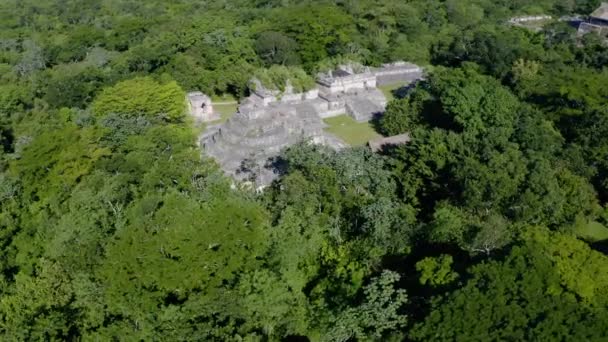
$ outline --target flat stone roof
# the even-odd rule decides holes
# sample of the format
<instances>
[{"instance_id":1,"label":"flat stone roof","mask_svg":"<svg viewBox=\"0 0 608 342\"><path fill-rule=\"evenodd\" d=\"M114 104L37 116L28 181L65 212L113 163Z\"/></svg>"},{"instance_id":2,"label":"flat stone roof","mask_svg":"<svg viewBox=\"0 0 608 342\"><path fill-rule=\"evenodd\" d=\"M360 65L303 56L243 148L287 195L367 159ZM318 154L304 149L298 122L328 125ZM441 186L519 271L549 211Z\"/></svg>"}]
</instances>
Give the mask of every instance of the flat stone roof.
<instances>
[{"instance_id":1,"label":"flat stone roof","mask_svg":"<svg viewBox=\"0 0 608 342\"><path fill-rule=\"evenodd\" d=\"M393 136L374 139L369 141L368 144L372 152L377 152L381 150L386 146L395 145L399 145L408 143L412 139L408 133Z\"/></svg>"},{"instance_id":2,"label":"flat stone roof","mask_svg":"<svg viewBox=\"0 0 608 342\"><path fill-rule=\"evenodd\" d=\"M201 92L191 92L187 94L188 99L192 100L190 101L197 100L201 101L210 100L210 97L206 95Z\"/></svg>"},{"instance_id":3,"label":"flat stone roof","mask_svg":"<svg viewBox=\"0 0 608 342\"><path fill-rule=\"evenodd\" d=\"M406 62L394 62L396 63L391 63L383 64L382 67L377 68L373 68L373 70L377 72L378 71L396 70L413 69L422 69L417 65L412 63Z\"/></svg>"},{"instance_id":4,"label":"flat stone roof","mask_svg":"<svg viewBox=\"0 0 608 342\"><path fill-rule=\"evenodd\" d=\"M335 69L337 70L332 71L332 76L335 77L344 77L349 76L352 74L344 70L340 69Z\"/></svg>"},{"instance_id":5,"label":"flat stone roof","mask_svg":"<svg viewBox=\"0 0 608 342\"><path fill-rule=\"evenodd\" d=\"M604 2L600 5L601 6L589 15L593 18L594 18L608 21L608 3Z\"/></svg>"}]
</instances>

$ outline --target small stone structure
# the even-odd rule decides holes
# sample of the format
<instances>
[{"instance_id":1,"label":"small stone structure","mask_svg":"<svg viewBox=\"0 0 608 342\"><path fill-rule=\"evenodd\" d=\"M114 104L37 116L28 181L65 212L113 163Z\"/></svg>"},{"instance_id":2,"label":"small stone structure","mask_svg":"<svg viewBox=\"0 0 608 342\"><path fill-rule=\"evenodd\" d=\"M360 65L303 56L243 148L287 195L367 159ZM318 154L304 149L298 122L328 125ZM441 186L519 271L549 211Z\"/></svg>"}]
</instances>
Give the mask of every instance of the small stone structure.
<instances>
[{"instance_id":1,"label":"small stone structure","mask_svg":"<svg viewBox=\"0 0 608 342\"><path fill-rule=\"evenodd\" d=\"M347 146L344 142L324 130L326 126L322 119L342 114L348 114L358 121L367 121L384 112L387 101L384 95L376 86L380 85L401 82L405 84L412 83L424 76L422 68L407 62L396 62L377 68L349 65L339 66L336 70L318 75L317 87L305 92L295 93L289 82L285 87L285 91L271 90L264 87L259 80L253 79L251 83L250 96L241 102L235 115L224 124L209 127L201 138L200 144L208 155L216 159L224 171L238 180L253 182L256 188L264 187L277 177L275 169L268 162L278 155L282 149L301 141L327 145L335 149L339 149Z\"/></svg>"},{"instance_id":2,"label":"small stone structure","mask_svg":"<svg viewBox=\"0 0 608 342\"><path fill-rule=\"evenodd\" d=\"M525 16L514 17L508 20L508 24L514 26L525 28L533 31L540 32L543 28L544 24L553 19L550 15L529 15Z\"/></svg>"},{"instance_id":3,"label":"small stone structure","mask_svg":"<svg viewBox=\"0 0 608 342\"><path fill-rule=\"evenodd\" d=\"M393 136L374 139L369 141L368 145L373 152L377 152L388 146L395 146L405 144L411 141L411 137L408 133Z\"/></svg>"},{"instance_id":4,"label":"small stone structure","mask_svg":"<svg viewBox=\"0 0 608 342\"><path fill-rule=\"evenodd\" d=\"M206 95L201 92L191 92L187 94L187 102L189 107L189 111L192 116L198 121L203 122L207 122L216 120L220 119L219 114L214 112L212 104L210 97Z\"/></svg>"},{"instance_id":5,"label":"small stone structure","mask_svg":"<svg viewBox=\"0 0 608 342\"><path fill-rule=\"evenodd\" d=\"M601 3L600 7L590 14L589 22L592 24L603 26L608 26L608 3L604 2L602 3Z\"/></svg>"},{"instance_id":6,"label":"small stone structure","mask_svg":"<svg viewBox=\"0 0 608 342\"><path fill-rule=\"evenodd\" d=\"M547 15L532 15L528 16L514 17L509 20L509 23L514 24L529 22L538 21L551 20L552 18L551 16Z\"/></svg>"},{"instance_id":7,"label":"small stone structure","mask_svg":"<svg viewBox=\"0 0 608 342\"><path fill-rule=\"evenodd\" d=\"M372 73L370 68L366 67L359 72L355 72L353 65L344 65L335 70L329 72L325 74L322 73L318 75L317 81L320 92L328 94L341 93L349 92L354 89L361 89L376 88L376 76Z\"/></svg>"},{"instance_id":8,"label":"small stone structure","mask_svg":"<svg viewBox=\"0 0 608 342\"><path fill-rule=\"evenodd\" d=\"M590 14L585 22L580 23L578 30L579 36L589 33L595 33L603 37L608 37L608 3L602 3L600 7Z\"/></svg>"}]
</instances>

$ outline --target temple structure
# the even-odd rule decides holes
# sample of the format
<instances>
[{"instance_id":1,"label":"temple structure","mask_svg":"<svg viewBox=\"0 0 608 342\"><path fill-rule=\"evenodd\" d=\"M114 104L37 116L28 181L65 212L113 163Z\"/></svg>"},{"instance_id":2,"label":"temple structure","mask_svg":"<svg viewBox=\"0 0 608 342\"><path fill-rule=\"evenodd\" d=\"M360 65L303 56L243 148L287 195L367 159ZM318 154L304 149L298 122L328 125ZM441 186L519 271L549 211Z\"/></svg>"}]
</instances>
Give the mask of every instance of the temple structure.
<instances>
[{"instance_id":1,"label":"temple structure","mask_svg":"<svg viewBox=\"0 0 608 342\"><path fill-rule=\"evenodd\" d=\"M589 33L594 33L598 34L603 37L608 37L608 3L602 3L595 11L590 14L586 22L582 22L579 27L578 30L579 35L583 35Z\"/></svg>"},{"instance_id":2,"label":"temple structure","mask_svg":"<svg viewBox=\"0 0 608 342\"><path fill-rule=\"evenodd\" d=\"M201 92L191 92L186 95L190 113L197 121L206 122L214 121L220 119L220 115L214 112L212 104L210 97L206 95Z\"/></svg>"},{"instance_id":3,"label":"temple structure","mask_svg":"<svg viewBox=\"0 0 608 342\"><path fill-rule=\"evenodd\" d=\"M368 121L384 112L387 100L377 86L392 83L410 84L423 77L423 69L415 65L404 62L396 62L377 68L364 67L359 65L343 65L331 71L318 75L316 87L303 92L294 92L288 81L283 92L265 88L259 80L252 79L250 89L251 95L241 102L235 115L223 124L210 126L201 138L200 144L208 155L216 159L224 171L238 180L252 181L257 189L269 184L277 175L269 162L286 147L301 141L324 144L336 149L347 146L344 142L324 130L326 126L322 119L329 117L346 114L361 122Z\"/></svg>"},{"instance_id":4,"label":"temple structure","mask_svg":"<svg viewBox=\"0 0 608 342\"><path fill-rule=\"evenodd\" d=\"M608 3L603 2L605 3L601 3L600 7L590 14L589 19L589 23L594 25L601 26L605 28L608 27Z\"/></svg>"}]
</instances>

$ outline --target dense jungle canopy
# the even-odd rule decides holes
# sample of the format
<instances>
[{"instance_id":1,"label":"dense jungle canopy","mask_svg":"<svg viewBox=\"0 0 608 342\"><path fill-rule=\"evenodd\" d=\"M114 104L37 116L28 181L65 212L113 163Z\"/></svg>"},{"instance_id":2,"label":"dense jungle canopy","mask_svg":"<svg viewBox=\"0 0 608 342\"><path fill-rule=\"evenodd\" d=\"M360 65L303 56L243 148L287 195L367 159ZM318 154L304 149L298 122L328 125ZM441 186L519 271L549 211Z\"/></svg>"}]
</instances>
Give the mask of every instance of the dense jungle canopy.
<instances>
[{"instance_id":1,"label":"dense jungle canopy","mask_svg":"<svg viewBox=\"0 0 608 342\"><path fill-rule=\"evenodd\" d=\"M505 24L511 17L530 14L568 15L592 13L599 0L172 0L1 0L0 11L0 339L7 341L405 341L606 341L608 335L608 46L593 33L580 38L567 22L555 20L537 31ZM393 99L376 128L386 136L410 132L412 142L375 153L364 147L336 151L303 143L281 152L286 173L262 193L231 185L231 181L195 144L199 128L185 114L184 93L196 89L215 96L246 97L249 78L256 73L273 82L289 72L299 76L301 89L311 86L308 76L346 59L370 66L401 59L425 66L429 76L404 97Z\"/></svg>"}]
</instances>

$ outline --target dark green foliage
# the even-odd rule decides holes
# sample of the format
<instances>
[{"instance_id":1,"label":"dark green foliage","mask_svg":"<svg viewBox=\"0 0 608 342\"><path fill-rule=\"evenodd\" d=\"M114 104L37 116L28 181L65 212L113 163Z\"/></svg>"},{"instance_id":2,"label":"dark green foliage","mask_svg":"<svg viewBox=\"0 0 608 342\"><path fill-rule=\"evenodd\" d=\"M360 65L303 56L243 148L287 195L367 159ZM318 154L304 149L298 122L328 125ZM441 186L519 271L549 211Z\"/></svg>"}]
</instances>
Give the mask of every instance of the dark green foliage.
<instances>
[{"instance_id":1,"label":"dark green foliage","mask_svg":"<svg viewBox=\"0 0 608 342\"><path fill-rule=\"evenodd\" d=\"M547 13L554 16L589 13L600 4L597 0L332 1L258 0L181 1L7 0L0 3L0 340L255 341L547 340L606 341L608 274L603 233L608 222L608 134L606 46L597 36L578 37L568 23L555 21L536 32L504 24L512 16ZM282 176L260 194L234 184L195 144L200 129L185 119L185 91L200 90L210 95L247 96L249 80L255 73L266 86L283 91L288 79L296 92L311 88L314 74L350 60L370 66L403 59L428 67L426 79L408 89L405 98L392 101L377 125L384 135L410 133L412 142L374 153L365 147L336 151L304 142L283 151L273 164Z\"/></svg>"},{"instance_id":2,"label":"dark green foliage","mask_svg":"<svg viewBox=\"0 0 608 342\"><path fill-rule=\"evenodd\" d=\"M418 325L411 333L413 340L433 340L445 341L460 340L552 340L556 339L601 340L606 337L604 327L608 320L608 313L602 303L605 299L594 301L581 301L579 284L584 282L590 294L606 286L606 277L588 278L587 272L599 272L606 275L605 265L606 256L591 250L584 243L562 235L550 236L542 231L521 246L513 249L504 261L489 261L471 268L471 278L465 286L446 297L434 299L432 310L424 323ZM584 261L589 256L590 261Z\"/></svg>"},{"instance_id":3,"label":"dark green foliage","mask_svg":"<svg viewBox=\"0 0 608 342\"><path fill-rule=\"evenodd\" d=\"M274 64L289 65L298 64L299 60L297 53L297 43L292 39L278 32L268 31L270 32L264 32L259 35L255 42L255 49L257 53L267 66Z\"/></svg>"},{"instance_id":4,"label":"dark green foliage","mask_svg":"<svg viewBox=\"0 0 608 342\"><path fill-rule=\"evenodd\" d=\"M372 279L371 283L365 287L365 301L360 305L349 309L341 313L336 317L336 321L334 327L325 338L329 340L340 341L347 341L353 338L358 340L373 339L381 339L387 331L393 331L397 329L402 328L406 325L407 317L398 313L401 307L407 303L407 297L404 290L400 289L395 289L395 284L400 278L399 274L385 270L378 278Z\"/></svg>"},{"instance_id":5,"label":"dark green foliage","mask_svg":"<svg viewBox=\"0 0 608 342\"><path fill-rule=\"evenodd\" d=\"M388 136L401 134L412 131L422 124L423 124L420 113L424 104L424 94L428 94L422 91L408 97L401 99L397 99L389 103L384 114L380 120L380 126L382 133Z\"/></svg>"},{"instance_id":6,"label":"dark green foliage","mask_svg":"<svg viewBox=\"0 0 608 342\"><path fill-rule=\"evenodd\" d=\"M41 76L46 84L44 90L45 95L44 98L50 105L57 107L74 107L83 108L92 101L100 87L107 83L108 76L100 69L92 66L80 65L64 65L58 66L49 71L48 75Z\"/></svg>"},{"instance_id":7,"label":"dark green foliage","mask_svg":"<svg viewBox=\"0 0 608 342\"><path fill-rule=\"evenodd\" d=\"M532 112L504 87L492 78L478 74L470 65L461 70L437 71L422 87L432 96L418 107L418 127L413 132L414 141L406 146L397 148L391 154L403 163L396 163L405 196L421 206L423 216L431 215L436 205L446 201L459 208L462 225L454 227L460 231L453 237L463 247L464 237L481 227L478 220L484 221L492 217L503 217L513 220L559 227L574 223L577 217L594 218L599 209L594 191L585 180L560 164L555 154L564 140L550 123L538 117L539 112ZM419 103L417 92L400 102L408 107L412 103Z\"/></svg>"}]
</instances>

